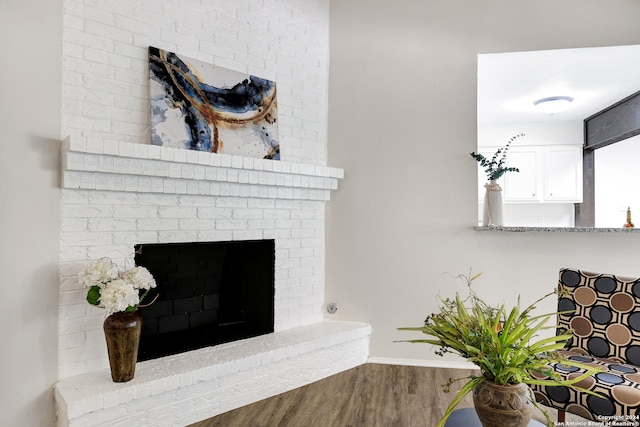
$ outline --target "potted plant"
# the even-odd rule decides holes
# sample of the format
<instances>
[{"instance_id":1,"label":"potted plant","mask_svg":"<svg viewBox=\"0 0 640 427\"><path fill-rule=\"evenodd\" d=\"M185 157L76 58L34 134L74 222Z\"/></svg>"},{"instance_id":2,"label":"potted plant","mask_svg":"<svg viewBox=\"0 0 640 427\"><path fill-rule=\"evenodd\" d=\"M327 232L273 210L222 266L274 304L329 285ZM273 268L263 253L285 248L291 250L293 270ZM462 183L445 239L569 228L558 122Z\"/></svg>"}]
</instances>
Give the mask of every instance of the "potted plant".
<instances>
[{"instance_id":1,"label":"potted plant","mask_svg":"<svg viewBox=\"0 0 640 427\"><path fill-rule=\"evenodd\" d=\"M572 336L571 331L542 339L537 335L541 330L549 328L546 323L558 313L536 315L532 313L538 303L556 292L549 293L522 310L519 299L516 305L508 309L504 303L493 306L486 303L473 291L471 285L482 273L472 277L463 275L456 276L466 282L468 295L463 298L458 292L453 299L441 298L439 312L429 315L422 327L403 327L398 330L422 332L430 338L409 340L403 342L432 344L438 347L435 353L441 356L447 353L458 354L480 368L480 374L452 380L443 386L446 392L457 381L466 380L449 405L438 425L442 427L451 413L469 392L473 392L474 405L483 427L528 426L534 407L538 406L528 385L535 384L556 386L561 385L586 391L576 384L598 371L594 368L569 360L556 350L562 349ZM550 363L560 363L585 369L584 374L570 380L561 379L550 367ZM541 408L550 427L554 425L547 412ZM498 401L505 403L504 408L495 406ZM507 413L513 420L504 420Z\"/></svg>"},{"instance_id":2,"label":"potted plant","mask_svg":"<svg viewBox=\"0 0 640 427\"><path fill-rule=\"evenodd\" d=\"M502 212L502 189L496 181L508 172L519 172L519 168L506 166L507 154L510 146L516 139L525 135L523 132L510 138L504 146L497 149L493 156L489 159L479 153L471 152L470 155L479 162L480 166L483 167L488 181L485 185L485 193L483 211L483 225L488 226L499 226L503 225Z\"/></svg>"},{"instance_id":3,"label":"potted plant","mask_svg":"<svg viewBox=\"0 0 640 427\"><path fill-rule=\"evenodd\" d=\"M107 316L103 324L113 382L125 382L133 379L134 375L142 324L142 319L136 310L152 288L156 287L156 282L151 273L145 267L137 266L121 272L110 258L101 258L93 261L79 274L79 282L88 288L86 300L91 304L105 309Z\"/></svg>"}]
</instances>

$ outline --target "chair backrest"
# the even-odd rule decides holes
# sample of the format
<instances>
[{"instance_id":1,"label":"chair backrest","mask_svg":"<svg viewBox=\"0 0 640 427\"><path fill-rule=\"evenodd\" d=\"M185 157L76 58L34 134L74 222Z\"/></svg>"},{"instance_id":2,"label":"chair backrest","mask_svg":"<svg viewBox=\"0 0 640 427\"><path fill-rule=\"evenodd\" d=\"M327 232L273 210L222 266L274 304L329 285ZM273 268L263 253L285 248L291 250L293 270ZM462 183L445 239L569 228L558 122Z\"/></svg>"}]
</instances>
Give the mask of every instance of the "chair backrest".
<instances>
[{"instance_id":1,"label":"chair backrest","mask_svg":"<svg viewBox=\"0 0 640 427\"><path fill-rule=\"evenodd\" d=\"M616 361L640 366L640 278L623 277L610 274L600 274L573 269L563 268L559 274L559 289L558 312L571 311L571 313L558 314L558 329L562 331L573 329L573 338L568 344L569 348L597 357L609 358Z\"/></svg>"}]
</instances>

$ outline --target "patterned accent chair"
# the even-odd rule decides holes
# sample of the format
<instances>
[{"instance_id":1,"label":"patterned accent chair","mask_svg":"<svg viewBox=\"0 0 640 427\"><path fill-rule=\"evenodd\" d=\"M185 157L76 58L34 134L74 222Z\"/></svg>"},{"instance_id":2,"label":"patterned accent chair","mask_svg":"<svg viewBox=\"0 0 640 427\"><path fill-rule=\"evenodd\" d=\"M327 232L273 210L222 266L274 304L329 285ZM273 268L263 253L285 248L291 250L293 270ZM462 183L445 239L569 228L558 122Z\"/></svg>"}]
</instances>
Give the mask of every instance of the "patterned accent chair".
<instances>
[{"instance_id":1,"label":"patterned accent chair","mask_svg":"<svg viewBox=\"0 0 640 427\"><path fill-rule=\"evenodd\" d=\"M568 291L568 296L559 296L558 311L573 311L558 316L558 333L573 329L573 337L562 352L571 359L590 365L598 365L604 372L597 373L578 384L583 388L597 392L606 397L601 398L560 386L549 387L532 386L537 402L558 409L558 421L564 421L565 411L596 421L605 419L623 421L640 420L640 278L621 277L609 274L600 274L565 268L560 270L558 287ZM565 378L574 378L584 371L557 363L553 369Z\"/></svg>"}]
</instances>

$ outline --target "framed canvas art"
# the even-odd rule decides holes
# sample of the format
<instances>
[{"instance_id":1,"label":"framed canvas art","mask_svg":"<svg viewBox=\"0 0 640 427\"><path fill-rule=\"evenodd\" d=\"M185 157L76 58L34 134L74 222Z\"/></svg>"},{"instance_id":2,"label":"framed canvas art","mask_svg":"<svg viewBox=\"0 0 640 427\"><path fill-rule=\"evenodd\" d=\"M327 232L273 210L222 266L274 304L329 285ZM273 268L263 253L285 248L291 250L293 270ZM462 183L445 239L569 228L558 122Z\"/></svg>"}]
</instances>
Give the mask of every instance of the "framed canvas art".
<instances>
[{"instance_id":1,"label":"framed canvas art","mask_svg":"<svg viewBox=\"0 0 640 427\"><path fill-rule=\"evenodd\" d=\"M256 158L279 160L280 154L278 132L276 82L188 58L154 47L149 47L149 64L152 144L170 147L246 156Z\"/></svg>"}]
</instances>

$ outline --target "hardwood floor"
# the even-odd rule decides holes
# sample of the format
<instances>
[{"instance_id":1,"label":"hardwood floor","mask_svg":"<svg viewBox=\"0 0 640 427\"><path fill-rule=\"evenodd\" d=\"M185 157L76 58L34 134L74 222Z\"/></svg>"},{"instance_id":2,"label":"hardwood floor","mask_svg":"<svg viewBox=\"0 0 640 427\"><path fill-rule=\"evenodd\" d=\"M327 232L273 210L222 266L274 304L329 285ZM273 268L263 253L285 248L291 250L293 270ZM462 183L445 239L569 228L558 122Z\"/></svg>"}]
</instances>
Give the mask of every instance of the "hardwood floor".
<instances>
[{"instance_id":1,"label":"hardwood floor","mask_svg":"<svg viewBox=\"0 0 640 427\"><path fill-rule=\"evenodd\" d=\"M454 395L454 386L451 393L444 393L440 386L452 378L466 377L475 371L465 370L374 364L366 364L305 386L237 409L191 425L190 427L434 427L443 414ZM472 407L471 394L458 407ZM544 422L544 416L536 410L535 419ZM583 419L567 414L567 421ZM549 411L553 418L556 411Z\"/></svg>"}]
</instances>

